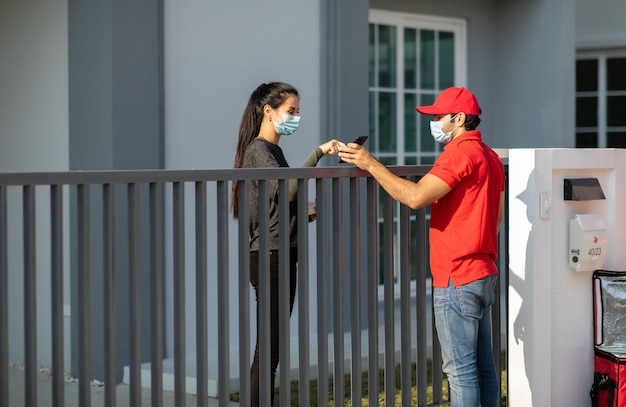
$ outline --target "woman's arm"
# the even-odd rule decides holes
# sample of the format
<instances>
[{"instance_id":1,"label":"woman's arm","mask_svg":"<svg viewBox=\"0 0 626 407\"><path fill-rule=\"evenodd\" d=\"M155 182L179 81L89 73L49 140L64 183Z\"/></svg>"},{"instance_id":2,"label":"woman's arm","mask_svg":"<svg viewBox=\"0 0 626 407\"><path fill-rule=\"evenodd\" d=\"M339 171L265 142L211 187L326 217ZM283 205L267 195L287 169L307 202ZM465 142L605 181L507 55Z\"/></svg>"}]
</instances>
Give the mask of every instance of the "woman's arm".
<instances>
[{"instance_id":1,"label":"woman's arm","mask_svg":"<svg viewBox=\"0 0 626 407\"><path fill-rule=\"evenodd\" d=\"M346 145L338 140L332 139L315 148L311 153L305 160L301 166L302 167L315 167L321 158L325 155L337 155L340 144ZM291 179L289 182L289 202L295 200L297 193L297 179Z\"/></svg>"},{"instance_id":2,"label":"woman's arm","mask_svg":"<svg viewBox=\"0 0 626 407\"><path fill-rule=\"evenodd\" d=\"M316 147L311 153L305 160L300 167L315 167L319 161L325 154L320 147ZM289 179L289 201L291 202L295 200L297 195L297 179Z\"/></svg>"}]
</instances>

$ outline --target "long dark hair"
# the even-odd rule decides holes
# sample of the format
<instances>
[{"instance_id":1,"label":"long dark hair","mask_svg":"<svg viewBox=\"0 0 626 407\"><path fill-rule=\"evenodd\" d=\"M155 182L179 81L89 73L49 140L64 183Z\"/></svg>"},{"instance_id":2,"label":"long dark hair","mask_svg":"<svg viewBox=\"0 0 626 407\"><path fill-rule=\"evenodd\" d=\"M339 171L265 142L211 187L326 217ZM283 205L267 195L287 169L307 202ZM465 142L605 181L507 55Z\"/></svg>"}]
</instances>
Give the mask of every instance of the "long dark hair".
<instances>
[{"instance_id":1,"label":"long dark hair","mask_svg":"<svg viewBox=\"0 0 626 407\"><path fill-rule=\"evenodd\" d=\"M261 125L263 118L263 109L266 104L275 109L279 108L291 94L299 97L297 89L288 84L281 82L273 82L268 84L263 83L254 90L251 95L242 117L234 163L234 168L241 168L243 163L244 154L248 145L253 139L259 135ZM238 181L234 180L232 184L231 195L231 205L234 217L237 218L238 214L238 196L237 189Z\"/></svg>"}]
</instances>

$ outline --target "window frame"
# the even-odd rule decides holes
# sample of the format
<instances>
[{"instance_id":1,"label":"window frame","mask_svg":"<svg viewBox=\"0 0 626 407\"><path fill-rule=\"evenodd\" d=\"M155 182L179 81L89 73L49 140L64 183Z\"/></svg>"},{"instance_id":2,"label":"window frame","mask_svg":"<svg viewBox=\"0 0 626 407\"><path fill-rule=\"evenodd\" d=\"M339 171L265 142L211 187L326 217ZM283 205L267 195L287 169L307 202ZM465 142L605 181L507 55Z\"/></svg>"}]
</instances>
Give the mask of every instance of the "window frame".
<instances>
[{"instance_id":1,"label":"window frame","mask_svg":"<svg viewBox=\"0 0 626 407\"><path fill-rule=\"evenodd\" d=\"M626 131L626 127L622 126L617 126L609 127L607 123L607 98L612 95L609 94L622 91L608 91L607 86L607 60L614 58L626 58L626 49L622 48L614 49L601 49L578 51L576 55L576 62L584 60L594 60L598 62L597 92L579 91L575 88L575 99L596 94L598 101L598 120L596 129L597 131L597 148L607 148L608 142L608 132L611 130L621 130ZM575 127L575 134L591 130L593 127Z\"/></svg>"},{"instance_id":2,"label":"window frame","mask_svg":"<svg viewBox=\"0 0 626 407\"><path fill-rule=\"evenodd\" d=\"M422 30L446 31L454 33L454 82L455 86L466 86L467 78L467 23L464 19L421 14L405 13L374 9L369 9L369 24L377 24L390 25L396 27L397 36L396 63L396 86L391 88L387 87L368 86L368 91L380 92L389 91L395 93L395 103L396 109L397 147L395 153L379 153L377 145L374 152L383 158L391 157L396 159L396 163L401 164L405 163L406 158L405 151L405 139L404 135L405 121L402 106L404 106L404 97L406 93L431 94L434 98L442 89L424 89L420 88L413 90L406 89L404 85L404 68L403 64L404 58L404 28L411 28ZM440 148L427 154L436 156L441 152ZM373 136L378 140L378 133ZM418 156L422 154L419 150Z\"/></svg>"}]
</instances>

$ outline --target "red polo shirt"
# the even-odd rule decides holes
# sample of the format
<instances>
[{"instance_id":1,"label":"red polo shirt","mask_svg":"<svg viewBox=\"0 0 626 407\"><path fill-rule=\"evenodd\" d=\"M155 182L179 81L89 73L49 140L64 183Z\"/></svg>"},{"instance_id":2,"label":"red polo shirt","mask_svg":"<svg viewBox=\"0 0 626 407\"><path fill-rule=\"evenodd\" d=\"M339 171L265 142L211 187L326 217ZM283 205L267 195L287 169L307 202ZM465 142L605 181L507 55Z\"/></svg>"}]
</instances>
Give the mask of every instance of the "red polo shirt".
<instances>
[{"instance_id":1,"label":"red polo shirt","mask_svg":"<svg viewBox=\"0 0 626 407\"><path fill-rule=\"evenodd\" d=\"M429 172L446 182L452 189L449 193L432 204L430 228L430 262L434 287L447 287L451 277L455 287L498 273L495 263L498 247L498 214L501 193L504 189L504 170L502 161L494 151L482 142L481 132L475 130L466 132L449 142Z\"/></svg>"}]
</instances>

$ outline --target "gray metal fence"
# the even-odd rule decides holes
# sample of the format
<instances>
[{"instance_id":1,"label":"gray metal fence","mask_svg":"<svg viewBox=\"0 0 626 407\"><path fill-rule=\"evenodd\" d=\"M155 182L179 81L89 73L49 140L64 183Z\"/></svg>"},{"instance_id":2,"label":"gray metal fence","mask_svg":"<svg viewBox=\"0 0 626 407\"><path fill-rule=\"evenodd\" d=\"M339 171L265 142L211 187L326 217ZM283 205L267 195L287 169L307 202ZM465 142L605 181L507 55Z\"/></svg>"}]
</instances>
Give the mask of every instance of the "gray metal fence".
<instances>
[{"instance_id":1,"label":"gray metal fence","mask_svg":"<svg viewBox=\"0 0 626 407\"><path fill-rule=\"evenodd\" d=\"M37 173L0 173L0 407L8 407L11 392L24 392L25 406L38 406L37 367L48 363L52 373L52 406L66 406L65 378L69 375L78 378L78 406L91 406L91 382L97 377L104 382L105 406L118 406L116 386L122 363L128 366L129 405L142 406L141 366L149 362L151 406L163 406L163 359L174 357L174 406L187 406L187 354L195 354L196 395L209 395L209 343L218 342L217 404L227 407L234 392L242 405L249 405L250 387L249 369L254 334L251 330L247 199L240 199L239 222L234 222L228 209L231 180L239 179L240 197L246 197L250 180L260 180L261 191L267 192L269 180L278 179L281 199L280 304L289 303L287 218L288 179L298 179L298 252L297 307L290 319L288 306L281 306L281 357L278 381L280 405L341 405L348 398L353 406L360 406L364 397L370 406L400 397L402 406L412 405L413 396L419 406L444 404L446 391L437 339L433 334L427 260L427 209L415 211L394 202L367 173L351 167L265 169L59 172ZM263 405L269 405L269 301L262 301L259 322L262 376L261 397ZM494 306L494 351L499 369L504 318L506 301ZM267 214L263 219L260 258L261 276L270 265ZM24 367L25 388L13 388L9 381L9 364L20 361ZM390 167L398 175L415 179L425 174L429 166ZM297 319L297 353L290 352L290 321ZM308 222L308 201L315 200L318 214L314 223ZM209 315L208 299L217 299L216 320ZM239 380L232 381L232 360L238 360ZM70 297L72 306L71 323L63 317ZM269 295L269 280L262 277L260 290ZM196 297L193 311L185 308L188 296ZM208 397L197 397L197 406L208 406ZM95 373L94 360L102 361L102 373ZM269 212L267 202L260 201L261 214ZM118 319L122 313L129 323L121 328ZM195 335L195 348L189 350L189 335ZM505 259L500 260L502 276L506 277ZM189 291L190 268L195 292ZM44 300L47 315L38 314ZM193 324L187 323L189 313L195 314ZM316 360L311 360L311 348L316 348ZM94 298L101 296L100 306L94 306ZM120 309L120 295L124 298L125 309ZM65 353L71 340L71 358ZM15 352L16 340L23 349ZM239 334L231 338L233 327Z\"/></svg>"}]
</instances>

